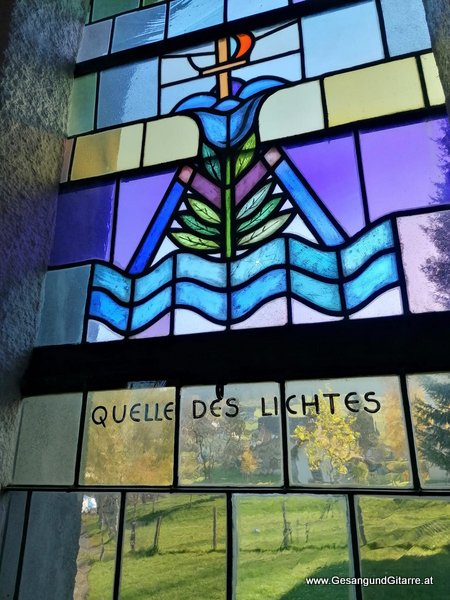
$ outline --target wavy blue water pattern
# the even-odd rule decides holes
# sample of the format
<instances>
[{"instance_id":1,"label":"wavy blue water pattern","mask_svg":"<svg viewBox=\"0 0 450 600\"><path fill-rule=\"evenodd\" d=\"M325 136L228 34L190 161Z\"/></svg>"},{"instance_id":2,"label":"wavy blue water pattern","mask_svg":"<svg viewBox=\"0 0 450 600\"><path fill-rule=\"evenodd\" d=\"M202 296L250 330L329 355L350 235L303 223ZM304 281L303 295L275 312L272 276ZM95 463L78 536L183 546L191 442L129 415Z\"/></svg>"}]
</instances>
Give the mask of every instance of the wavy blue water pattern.
<instances>
[{"instance_id":1,"label":"wavy blue water pattern","mask_svg":"<svg viewBox=\"0 0 450 600\"><path fill-rule=\"evenodd\" d=\"M182 282L176 284L176 301L177 305L181 305L192 308L196 308L201 312L206 315L221 321L225 321L227 316L227 293L212 291L201 286L190 282Z\"/></svg>"},{"instance_id":2,"label":"wavy blue water pattern","mask_svg":"<svg viewBox=\"0 0 450 600\"><path fill-rule=\"evenodd\" d=\"M127 303L130 299L131 287L131 280L126 276L108 266L97 264L94 268L93 286L103 288L109 291L120 300Z\"/></svg>"},{"instance_id":3,"label":"wavy blue water pattern","mask_svg":"<svg viewBox=\"0 0 450 600\"><path fill-rule=\"evenodd\" d=\"M297 240L289 240L290 260L291 265L299 267L318 275L331 278L337 278L339 274L338 269L337 251L326 251L313 248Z\"/></svg>"},{"instance_id":4,"label":"wavy blue water pattern","mask_svg":"<svg viewBox=\"0 0 450 600\"><path fill-rule=\"evenodd\" d=\"M258 279L242 289L232 293L232 319L240 318L253 309L256 305L265 300L267 301L276 295L287 291L286 274L286 269L277 269L263 275Z\"/></svg>"},{"instance_id":5,"label":"wavy blue water pattern","mask_svg":"<svg viewBox=\"0 0 450 600\"><path fill-rule=\"evenodd\" d=\"M340 312L342 311L341 301L339 293L339 286L336 284L323 282L312 278L304 274L295 272L291 272L291 287L293 295L301 299L307 300L317 307L323 308L331 311Z\"/></svg>"},{"instance_id":6,"label":"wavy blue water pattern","mask_svg":"<svg viewBox=\"0 0 450 600\"><path fill-rule=\"evenodd\" d=\"M369 259L377 252L394 246L392 227L390 222L387 221L377 226L364 234L355 242L341 251L342 263L344 275L350 275L363 265Z\"/></svg>"},{"instance_id":7,"label":"wavy blue water pattern","mask_svg":"<svg viewBox=\"0 0 450 600\"><path fill-rule=\"evenodd\" d=\"M172 288L168 287L152 298L142 304L137 306L133 309L132 320L132 331L145 326L171 306L171 296Z\"/></svg>"},{"instance_id":8,"label":"wavy blue water pattern","mask_svg":"<svg viewBox=\"0 0 450 600\"><path fill-rule=\"evenodd\" d=\"M226 323L228 318L227 305L229 297L225 289L231 285L231 320L240 320L259 306L268 302L276 296L287 294L287 275L290 275L292 297L307 301L317 309L342 314L344 309L341 304L338 264L338 250L325 250L312 247L298 240L289 239L291 266L309 271L311 275L286 270L286 249L284 237L271 241L231 263L231 281L227 281L227 267L225 262L210 260L185 251L170 256L144 276L136 277L134 298L130 298L132 276L128 277L104 265L96 265L93 285L109 291L119 300L130 303L132 311L132 330L141 329L175 304L175 299L171 295L172 286L163 289L152 299L136 304L172 281L174 259L176 261L176 305L196 309L200 313L221 323ZM354 311L374 294L397 282L398 276L395 251L381 256L369 265L354 279L348 281L348 274L342 281L347 309ZM340 251L344 257L347 273L362 267L377 251L388 249L393 242L392 230L388 221L364 234L355 242ZM101 290L93 290L91 299L90 317L102 319L116 329L125 333L128 321L129 308L121 305ZM313 275L330 278L329 283L318 280ZM179 281L183 278L194 278L197 282ZM207 289L204 284L214 285L214 290ZM235 286L245 286L236 291ZM271 270L261 275L266 268ZM248 283L255 276L255 281Z\"/></svg>"},{"instance_id":9,"label":"wavy blue water pattern","mask_svg":"<svg viewBox=\"0 0 450 600\"><path fill-rule=\"evenodd\" d=\"M214 286L225 288L227 283L226 280L227 271L225 263L217 262L213 262L193 254L186 254L185 253L177 255L177 279L187 277L195 279L203 283L207 283Z\"/></svg>"},{"instance_id":10,"label":"wavy blue water pattern","mask_svg":"<svg viewBox=\"0 0 450 600\"><path fill-rule=\"evenodd\" d=\"M398 276L396 258L395 254L392 253L379 258L357 277L353 280L344 284L344 290L347 307L352 310L357 307L374 293L388 285L398 281Z\"/></svg>"},{"instance_id":11,"label":"wavy blue water pattern","mask_svg":"<svg viewBox=\"0 0 450 600\"><path fill-rule=\"evenodd\" d=\"M152 271L148 274L136 279L135 290L135 301L140 301L163 286L171 281L173 274L173 258L171 256L159 265Z\"/></svg>"},{"instance_id":12,"label":"wavy blue water pattern","mask_svg":"<svg viewBox=\"0 0 450 600\"><path fill-rule=\"evenodd\" d=\"M231 285L238 285L247 281L266 268L278 265L284 265L286 262L285 244L283 239L279 238L270 242L247 255L232 262L231 265Z\"/></svg>"},{"instance_id":13,"label":"wavy blue water pattern","mask_svg":"<svg viewBox=\"0 0 450 600\"><path fill-rule=\"evenodd\" d=\"M91 296L90 313L90 317L98 317L103 319L108 323L123 332L124 332L127 326L129 312L129 308L119 305L110 297L103 292L99 291L94 291Z\"/></svg>"},{"instance_id":14,"label":"wavy blue water pattern","mask_svg":"<svg viewBox=\"0 0 450 600\"><path fill-rule=\"evenodd\" d=\"M292 199L296 203L300 213L308 222L313 224L314 228L321 238L326 244L331 246L338 245L345 241L330 218L310 193L297 175L293 168L283 159L276 168L275 172L288 191Z\"/></svg>"}]
</instances>

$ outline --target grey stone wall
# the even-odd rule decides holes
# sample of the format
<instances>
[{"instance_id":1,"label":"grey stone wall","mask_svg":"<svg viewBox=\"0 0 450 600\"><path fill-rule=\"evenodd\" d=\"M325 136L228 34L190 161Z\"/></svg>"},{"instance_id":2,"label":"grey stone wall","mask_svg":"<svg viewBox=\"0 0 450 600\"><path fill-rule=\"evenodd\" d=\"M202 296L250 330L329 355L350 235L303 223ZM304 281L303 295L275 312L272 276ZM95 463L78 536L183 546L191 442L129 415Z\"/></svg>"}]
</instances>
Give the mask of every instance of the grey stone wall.
<instances>
[{"instance_id":1,"label":"grey stone wall","mask_svg":"<svg viewBox=\"0 0 450 600\"><path fill-rule=\"evenodd\" d=\"M55 212L57 189L62 158L62 145L75 56L83 23L87 0L0 0L0 144L0 485L7 483L10 477L16 431L20 380L30 355L34 342L42 281L49 255Z\"/></svg>"},{"instance_id":2,"label":"grey stone wall","mask_svg":"<svg viewBox=\"0 0 450 600\"><path fill-rule=\"evenodd\" d=\"M450 115L450 2L447 0L424 0L425 9L433 46L434 53L435 53L441 80L443 84L446 99L447 111Z\"/></svg>"}]
</instances>

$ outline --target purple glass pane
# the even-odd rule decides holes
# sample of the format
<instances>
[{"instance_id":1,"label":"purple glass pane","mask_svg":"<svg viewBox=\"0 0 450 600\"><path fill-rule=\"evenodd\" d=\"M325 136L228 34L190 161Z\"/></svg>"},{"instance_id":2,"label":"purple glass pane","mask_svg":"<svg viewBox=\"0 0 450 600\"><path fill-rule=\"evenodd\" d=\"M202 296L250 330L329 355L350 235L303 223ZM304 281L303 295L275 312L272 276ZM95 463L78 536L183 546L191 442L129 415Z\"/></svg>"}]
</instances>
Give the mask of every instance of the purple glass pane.
<instances>
[{"instance_id":1,"label":"purple glass pane","mask_svg":"<svg viewBox=\"0 0 450 600\"><path fill-rule=\"evenodd\" d=\"M250 172L241 179L236 186L236 203L239 203L256 185L265 175L267 173L267 169L265 167L262 162L258 162L250 171Z\"/></svg>"},{"instance_id":2,"label":"purple glass pane","mask_svg":"<svg viewBox=\"0 0 450 600\"><path fill-rule=\"evenodd\" d=\"M192 188L199 193L205 198L209 200L218 207L220 207L221 201L221 193L219 188L215 184L211 182L201 175L197 174L194 179L192 184Z\"/></svg>"},{"instance_id":3,"label":"purple glass pane","mask_svg":"<svg viewBox=\"0 0 450 600\"><path fill-rule=\"evenodd\" d=\"M114 263L122 268L126 268L141 239L160 204L173 178L174 170L157 175L121 180L119 198L117 226L115 241Z\"/></svg>"},{"instance_id":4,"label":"purple glass pane","mask_svg":"<svg viewBox=\"0 0 450 600\"><path fill-rule=\"evenodd\" d=\"M331 138L324 141L311 143L300 146L291 146L284 149L297 168L303 175L325 205L348 233L352 235L363 228L365 224L364 215L354 142L352 134L345 137Z\"/></svg>"},{"instance_id":5,"label":"purple glass pane","mask_svg":"<svg viewBox=\"0 0 450 600\"><path fill-rule=\"evenodd\" d=\"M103 183L95 186L83 187L73 191L61 193L58 200L57 212L53 246L50 258L50 266L60 265L94 259L109 259L112 217L115 185L110 183Z\"/></svg>"},{"instance_id":6,"label":"purple glass pane","mask_svg":"<svg viewBox=\"0 0 450 600\"><path fill-rule=\"evenodd\" d=\"M374 220L384 215L408 209L425 207L435 203L443 204L450 203L449 181L443 189L445 182L445 171L441 158L445 150L442 138L448 123L446 119L430 119L430 120L413 124L370 131L361 134L361 144L363 163L368 197L370 218Z\"/></svg>"},{"instance_id":7,"label":"purple glass pane","mask_svg":"<svg viewBox=\"0 0 450 600\"><path fill-rule=\"evenodd\" d=\"M167 314L148 328L138 334L132 336L132 339L139 339L153 337L160 337L164 336L169 335L170 329L171 315Z\"/></svg>"}]
</instances>

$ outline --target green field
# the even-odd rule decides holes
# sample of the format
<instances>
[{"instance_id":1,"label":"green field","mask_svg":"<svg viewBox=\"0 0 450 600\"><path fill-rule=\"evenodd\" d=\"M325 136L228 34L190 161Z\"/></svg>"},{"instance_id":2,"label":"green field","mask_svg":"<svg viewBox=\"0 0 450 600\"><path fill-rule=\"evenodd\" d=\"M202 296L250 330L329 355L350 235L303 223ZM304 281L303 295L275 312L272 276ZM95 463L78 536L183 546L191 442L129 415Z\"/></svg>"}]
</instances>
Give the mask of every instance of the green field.
<instances>
[{"instance_id":1,"label":"green field","mask_svg":"<svg viewBox=\"0 0 450 600\"><path fill-rule=\"evenodd\" d=\"M236 600L349 600L352 596L348 586L305 585L305 577L349 576L352 572L349 557L346 506L342 498L329 496L295 495L243 495L234 496L235 539L234 546ZM122 559L121 600L225 600L226 563L225 498L220 495L159 494L143 498L131 493L128 498ZM443 600L449 597L450 579L450 504L438 500L378 498L362 497L360 503L365 541L361 546L362 568L364 577L382 577L387 574L405 577L434 577L434 586L364 587L364 600L387 597L391 600ZM83 528L90 544L83 551L91 554L84 593L75 596L76 600L106 600L111 598L115 548L115 540L104 534L102 546L98 515L85 515ZM132 549L131 524L135 521L135 541ZM155 532L159 520L160 532L155 549ZM103 545L103 558L98 559Z\"/></svg>"}]
</instances>

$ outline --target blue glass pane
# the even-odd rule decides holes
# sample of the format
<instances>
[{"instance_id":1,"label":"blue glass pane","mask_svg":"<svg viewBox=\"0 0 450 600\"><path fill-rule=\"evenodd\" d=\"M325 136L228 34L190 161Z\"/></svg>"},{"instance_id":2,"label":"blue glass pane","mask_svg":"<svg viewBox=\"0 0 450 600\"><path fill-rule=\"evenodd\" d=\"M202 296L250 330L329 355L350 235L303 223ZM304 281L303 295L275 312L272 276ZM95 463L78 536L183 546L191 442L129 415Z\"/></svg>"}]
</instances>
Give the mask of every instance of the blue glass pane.
<instances>
[{"instance_id":1,"label":"blue glass pane","mask_svg":"<svg viewBox=\"0 0 450 600\"><path fill-rule=\"evenodd\" d=\"M77 57L77 62L85 61L94 58L108 54L110 38L112 24L112 20L107 20L84 27L80 46Z\"/></svg>"},{"instance_id":2,"label":"blue glass pane","mask_svg":"<svg viewBox=\"0 0 450 600\"><path fill-rule=\"evenodd\" d=\"M170 4L169 29L169 37L180 35L190 31L206 28L210 26L219 24L223 22L223 0L173 0Z\"/></svg>"},{"instance_id":3,"label":"blue glass pane","mask_svg":"<svg viewBox=\"0 0 450 600\"><path fill-rule=\"evenodd\" d=\"M375 2L369 1L303 18L302 24L306 70L307 77L319 75L326 72L350 67L384 58L383 48Z\"/></svg>"},{"instance_id":4,"label":"blue glass pane","mask_svg":"<svg viewBox=\"0 0 450 600\"><path fill-rule=\"evenodd\" d=\"M216 82L215 77L205 77L175 85L162 88L161 95L161 110L162 114L170 112L181 100L195 94L203 92L208 92L215 86Z\"/></svg>"},{"instance_id":5,"label":"blue glass pane","mask_svg":"<svg viewBox=\"0 0 450 600\"><path fill-rule=\"evenodd\" d=\"M291 55L261 62L233 70L233 76L243 79L248 81L257 77L272 76L280 77L290 81L296 81L300 80L302 76L300 58L299 52Z\"/></svg>"},{"instance_id":6,"label":"blue glass pane","mask_svg":"<svg viewBox=\"0 0 450 600\"><path fill-rule=\"evenodd\" d=\"M338 285L322 282L303 274L291 271L291 287L293 294L312 303L315 307L327 309L333 311L341 311L341 304Z\"/></svg>"},{"instance_id":7,"label":"blue glass pane","mask_svg":"<svg viewBox=\"0 0 450 600\"><path fill-rule=\"evenodd\" d=\"M167 5L163 4L117 17L115 25L112 49L114 51L118 51L162 40L164 37L166 6Z\"/></svg>"},{"instance_id":8,"label":"blue glass pane","mask_svg":"<svg viewBox=\"0 0 450 600\"><path fill-rule=\"evenodd\" d=\"M53 245L50 258L50 266L60 265L92 259L109 259L109 254L115 184L101 184L94 186L80 188L75 191L61 193L58 199L58 203Z\"/></svg>"},{"instance_id":9,"label":"blue glass pane","mask_svg":"<svg viewBox=\"0 0 450 600\"><path fill-rule=\"evenodd\" d=\"M365 234L357 241L342 251L342 262L344 275L350 275L360 267L372 256L377 252L392 247L394 243L391 225L388 221L376 227L372 230Z\"/></svg>"},{"instance_id":10,"label":"blue glass pane","mask_svg":"<svg viewBox=\"0 0 450 600\"><path fill-rule=\"evenodd\" d=\"M288 5L288 0L228 0L228 20L238 19L247 16L257 14Z\"/></svg>"},{"instance_id":11,"label":"blue glass pane","mask_svg":"<svg viewBox=\"0 0 450 600\"><path fill-rule=\"evenodd\" d=\"M37 346L76 343L80 343L83 329L83 321L86 303L87 289L91 266L82 266L68 269L62 269L48 272L46 276L43 306L41 310L41 318L37 341Z\"/></svg>"},{"instance_id":12,"label":"blue glass pane","mask_svg":"<svg viewBox=\"0 0 450 600\"><path fill-rule=\"evenodd\" d=\"M132 322L132 330L139 328L144 327L170 307L171 303L171 287L165 289L151 299L141 305L135 307L133 311Z\"/></svg>"},{"instance_id":13,"label":"blue glass pane","mask_svg":"<svg viewBox=\"0 0 450 600\"><path fill-rule=\"evenodd\" d=\"M238 285L247 281L266 268L277 265L284 265L286 261L285 245L283 239L280 239L272 241L260 248L242 258L231 263L231 283L233 286Z\"/></svg>"},{"instance_id":14,"label":"blue glass pane","mask_svg":"<svg viewBox=\"0 0 450 600\"><path fill-rule=\"evenodd\" d=\"M124 332L127 326L129 311L129 309L120 305L103 292L98 291L94 291L91 296L90 316L101 318L114 327L122 332Z\"/></svg>"},{"instance_id":15,"label":"blue glass pane","mask_svg":"<svg viewBox=\"0 0 450 600\"><path fill-rule=\"evenodd\" d=\"M226 283L226 265L222 263L217 263L210 260L206 260L198 256L191 254L180 254L177 258L177 278L187 277L197 279L197 280L214 286L225 287Z\"/></svg>"},{"instance_id":16,"label":"blue glass pane","mask_svg":"<svg viewBox=\"0 0 450 600\"><path fill-rule=\"evenodd\" d=\"M104 127L150 117L156 115L157 109L157 95L158 59L152 59L146 61L117 67L101 72L100 79L100 87L98 109L98 127Z\"/></svg>"},{"instance_id":17,"label":"blue glass pane","mask_svg":"<svg viewBox=\"0 0 450 600\"><path fill-rule=\"evenodd\" d=\"M105 265L96 265L95 268L93 282L93 286L102 288L109 291L118 299L124 302L128 302L130 300L131 280L117 271Z\"/></svg>"},{"instance_id":18,"label":"blue glass pane","mask_svg":"<svg viewBox=\"0 0 450 600\"><path fill-rule=\"evenodd\" d=\"M138 254L130 267L130 273L134 274L143 272L149 262L160 242L162 234L172 217L173 213L184 190L184 188L179 182L175 182L159 212L145 238Z\"/></svg>"},{"instance_id":19,"label":"blue glass pane","mask_svg":"<svg viewBox=\"0 0 450 600\"><path fill-rule=\"evenodd\" d=\"M422 0L382 0L382 6L387 36L389 51L393 56L429 48L431 47L431 43L425 16L425 12Z\"/></svg>"},{"instance_id":20,"label":"blue glass pane","mask_svg":"<svg viewBox=\"0 0 450 600\"><path fill-rule=\"evenodd\" d=\"M281 54L297 50L300 48L299 35L299 25L296 23L282 28L277 27L258 30L255 34L256 41L251 53L251 59L254 61L272 57ZM271 29L275 29L275 32L271 33Z\"/></svg>"},{"instance_id":21,"label":"blue glass pane","mask_svg":"<svg viewBox=\"0 0 450 600\"><path fill-rule=\"evenodd\" d=\"M353 280L344 284L344 289L347 308L352 309L356 307L370 297L373 293L398 280L396 258L394 254L390 254L381 257L373 263L361 274Z\"/></svg>"},{"instance_id":22,"label":"blue glass pane","mask_svg":"<svg viewBox=\"0 0 450 600\"><path fill-rule=\"evenodd\" d=\"M286 271L283 269L277 269L262 276L241 290L232 293L232 318L235 319L243 316L261 302L277 295L285 293L287 288L286 279Z\"/></svg>"},{"instance_id":23,"label":"blue glass pane","mask_svg":"<svg viewBox=\"0 0 450 600\"><path fill-rule=\"evenodd\" d=\"M294 240L290 240L290 261L292 265L309 271L315 274L331 278L338 278L338 266L336 253L332 251L323 251L309 246L301 242Z\"/></svg>"},{"instance_id":24,"label":"blue glass pane","mask_svg":"<svg viewBox=\"0 0 450 600\"><path fill-rule=\"evenodd\" d=\"M169 258L161 264L152 272L136 280L135 289L135 300L138 301L143 299L147 296L154 292L172 279L173 259Z\"/></svg>"},{"instance_id":25,"label":"blue glass pane","mask_svg":"<svg viewBox=\"0 0 450 600\"><path fill-rule=\"evenodd\" d=\"M195 284L188 282L177 283L176 290L176 299L177 305L197 309L206 315L222 321L226 319L227 313L226 294L212 291Z\"/></svg>"}]
</instances>

